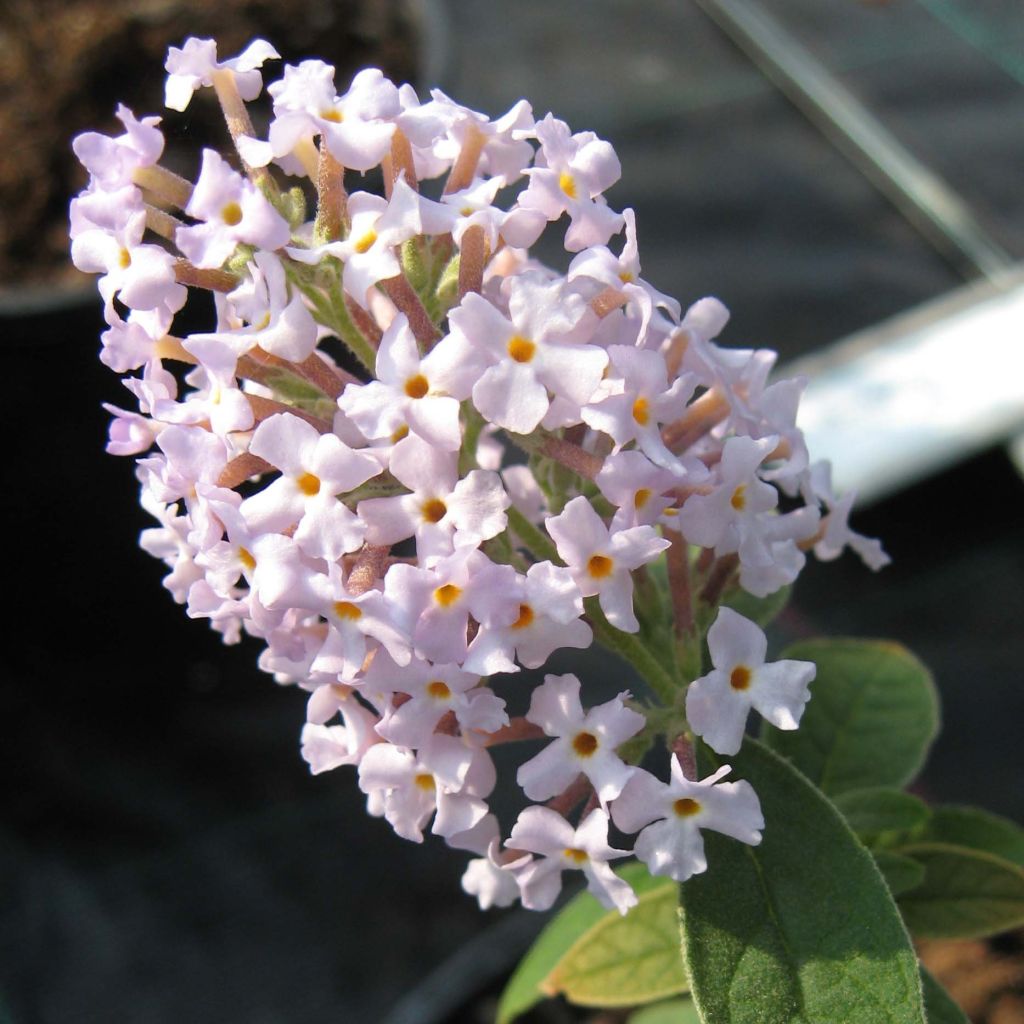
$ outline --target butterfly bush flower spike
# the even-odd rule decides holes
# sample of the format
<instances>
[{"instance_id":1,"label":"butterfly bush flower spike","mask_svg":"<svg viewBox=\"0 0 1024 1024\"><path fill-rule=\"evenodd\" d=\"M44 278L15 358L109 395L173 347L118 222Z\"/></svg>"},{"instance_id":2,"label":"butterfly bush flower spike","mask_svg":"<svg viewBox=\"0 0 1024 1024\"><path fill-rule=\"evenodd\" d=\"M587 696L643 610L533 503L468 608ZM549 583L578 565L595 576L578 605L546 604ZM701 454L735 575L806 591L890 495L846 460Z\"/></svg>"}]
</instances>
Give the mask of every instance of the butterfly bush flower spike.
<instances>
[{"instance_id":1,"label":"butterfly bush flower spike","mask_svg":"<svg viewBox=\"0 0 1024 1024\"><path fill-rule=\"evenodd\" d=\"M139 544L166 565L165 589L231 644L245 635L261 645L259 668L305 695L307 719L295 743L313 773L351 772L373 814L410 842L439 841L470 855L462 886L484 906L550 907L573 872L604 905L625 914L637 897L610 865L634 853L651 872L682 881L706 868L702 829L757 844L764 826L753 785L724 768L700 782L686 777L676 758L662 780L638 767L647 749L703 741L722 754L738 752L751 706L780 729L797 728L816 666L800 661L769 662L762 630L721 603L741 590L761 597L796 579L809 552L829 561L848 548L878 569L885 552L849 527L852 497L833 494L826 464L810 462L796 418L803 381L769 381L774 353L721 345L729 313L716 298L681 304L643 279L635 213L614 208L605 194L622 172L612 144L520 102L494 120L435 89L426 100L372 68L344 84L322 60L288 65L263 93L263 66L278 54L262 39L223 61L213 40L190 38L167 54L166 118L117 108L117 134L83 133L73 143L90 181L71 206L72 260L97 276L105 321L100 359L124 379L123 401L110 410L109 452L135 458L141 505L156 520ZM195 182L163 167L165 127L182 136L177 114L208 88L223 108L226 144L195 154ZM591 671L526 673L597 644L616 652L621 684L601 694ZM546 236L568 253L566 274L543 264L528 249ZM211 319L191 334L179 316L190 294L202 293ZM609 823L637 838L622 848L610 845ZM705 622L712 666L700 665Z\"/></svg>"}]
</instances>

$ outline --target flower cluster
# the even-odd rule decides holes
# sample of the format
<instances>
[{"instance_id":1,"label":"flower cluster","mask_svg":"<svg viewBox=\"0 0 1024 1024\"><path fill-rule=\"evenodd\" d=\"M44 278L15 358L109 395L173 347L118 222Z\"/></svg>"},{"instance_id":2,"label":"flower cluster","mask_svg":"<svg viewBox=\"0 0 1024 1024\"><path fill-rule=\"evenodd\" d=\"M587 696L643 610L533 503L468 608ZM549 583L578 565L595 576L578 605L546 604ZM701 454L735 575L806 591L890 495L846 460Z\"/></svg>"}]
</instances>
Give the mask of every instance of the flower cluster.
<instances>
[{"instance_id":1,"label":"flower cluster","mask_svg":"<svg viewBox=\"0 0 1024 1024\"><path fill-rule=\"evenodd\" d=\"M82 134L73 144L91 179L70 210L74 264L99 275L107 325L101 355L135 398L135 409L112 408L109 451L136 457L144 507L159 521L141 544L170 568L164 584L176 599L234 643L243 633L262 640L261 668L309 693L301 752L315 773L353 765L370 812L416 843L428 831L472 855L463 884L484 905L551 906L565 870L580 870L599 899L625 913L636 897L608 863L631 852L609 846L609 824L636 836L633 852L655 873L682 880L705 868L701 828L757 844L764 822L751 784L725 781L728 765L700 782L683 771L694 735L725 755L738 751L750 706L781 729L797 728L815 666L791 661L768 663L760 627L721 603L738 588L763 597L794 581L809 550L830 559L850 545L875 569L887 561L879 546L847 527L851 498L833 495L826 465L811 463L795 419L802 381L767 382L775 354L717 344L729 314L715 298L682 307L641 278L634 213L614 211L603 196L621 172L612 146L549 115L537 120L525 100L494 121L433 90L428 101L366 69L339 95L331 66L307 59L267 88L274 109L266 139L256 137L245 104L262 93L262 64L278 55L263 40L221 62L211 41L192 39L168 54L167 106L184 111L198 88L213 87L225 115L238 160L205 150L194 184L163 168L160 119L118 108L123 135ZM634 662L652 692L586 707L576 675L549 675L531 691L527 715L511 719L492 681L543 666L557 648L586 648L596 640ZM527 805L506 835L487 802L497 780L490 747L528 740L546 742L517 768ZM172 326L191 289L213 295L216 321L208 332L176 337ZM545 230L564 231L565 273L538 263L527 252ZM660 736L673 752L664 782L637 765ZM349 188L378 167L383 195ZM701 628L713 621L707 637L713 668L701 676Z\"/></svg>"}]
</instances>

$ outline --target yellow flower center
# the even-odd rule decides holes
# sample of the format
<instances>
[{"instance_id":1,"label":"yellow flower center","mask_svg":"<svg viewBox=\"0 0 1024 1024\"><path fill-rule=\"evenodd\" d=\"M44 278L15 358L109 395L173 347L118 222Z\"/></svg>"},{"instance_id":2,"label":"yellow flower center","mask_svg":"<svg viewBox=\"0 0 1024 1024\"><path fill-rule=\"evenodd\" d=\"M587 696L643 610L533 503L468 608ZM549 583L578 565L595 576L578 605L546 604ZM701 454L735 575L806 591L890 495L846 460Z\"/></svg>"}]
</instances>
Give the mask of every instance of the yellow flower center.
<instances>
[{"instance_id":1,"label":"yellow flower center","mask_svg":"<svg viewBox=\"0 0 1024 1024\"><path fill-rule=\"evenodd\" d=\"M535 613L529 604L521 603L519 606L519 613L518 617L511 627L512 629L517 630L523 629L531 625L535 617Z\"/></svg>"},{"instance_id":2,"label":"yellow flower center","mask_svg":"<svg viewBox=\"0 0 1024 1024\"><path fill-rule=\"evenodd\" d=\"M431 498L424 502L421 508L421 513L425 521L436 524L446 515L447 511L445 503L439 499L435 498Z\"/></svg>"},{"instance_id":3,"label":"yellow flower center","mask_svg":"<svg viewBox=\"0 0 1024 1024\"><path fill-rule=\"evenodd\" d=\"M437 588L434 593L434 597L437 603L443 607L449 607L453 604L460 598L462 591L459 587L450 583Z\"/></svg>"},{"instance_id":4,"label":"yellow flower center","mask_svg":"<svg viewBox=\"0 0 1024 1024\"><path fill-rule=\"evenodd\" d=\"M746 507L746 485L740 484L734 491L730 499L730 504L734 510L741 511Z\"/></svg>"},{"instance_id":5,"label":"yellow flower center","mask_svg":"<svg viewBox=\"0 0 1024 1024\"><path fill-rule=\"evenodd\" d=\"M334 603L334 611L337 616L343 620L356 621L362 617L362 610L355 604L348 601L338 601Z\"/></svg>"},{"instance_id":6,"label":"yellow flower center","mask_svg":"<svg viewBox=\"0 0 1024 1024\"><path fill-rule=\"evenodd\" d=\"M559 186L563 192L569 199L577 199L577 186L574 178L569 172L563 171L559 177Z\"/></svg>"},{"instance_id":7,"label":"yellow flower center","mask_svg":"<svg viewBox=\"0 0 1024 1024\"><path fill-rule=\"evenodd\" d=\"M428 773L420 773L415 776L414 781L416 786L420 789L427 792L436 790L436 784L433 776Z\"/></svg>"},{"instance_id":8,"label":"yellow flower center","mask_svg":"<svg viewBox=\"0 0 1024 1024\"><path fill-rule=\"evenodd\" d=\"M256 562L255 559L249 550L244 547L240 547L238 553L239 559L246 570L250 572L254 570L256 566Z\"/></svg>"},{"instance_id":9,"label":"yellow flower center","mask_svg":"<svg viewBox=\"0 0 1024 1024\"><path fill-rule=\"evenodd\" d=\"M597 737L587 731L582 731L575 736L572 742L573 751L580 757L587 758L593 755L599 745Z\"/></svg>"},{"instance_id":10,"label":"yellow flower center","mask_svg":"<svg viewBox=\"0 0 1024 1024\"><path fill-rule=\"evenodd\" d=\"M648 400L645 397L641 396L634 401L632 408L632 415L636 423L642 426L646 426L648 424L650 417Z\"/></svg>"},{"instance_id":11,"label":"yellow flower center","mask_svg":"<svg viewBox=\"0 0 1024 1024\"><path fill-rule=\"evenodd\" d=\"M673 803L673 811L679 817L683 818L692 816L698 813L701 809L701 804L696 800L689 798L680 798Z\"/></svg>"},{"instance_id":12,"label":"yellow flower center","mask_svg":"<svg viewBox=\"0 0 1024 1024\"><path fill-rule=\"evenodd\" d=\"M751 684L752 674L749 668L743 665L739 665L734 668L730 675L730 685L734 690L741 691L748 689Z\"/></svg>"},{"instance_id":13,"label":"yellow flower center","mask_svg":"<svg viewBox=\"0 0 1024 1024\"><path fill-rule=\"evenodd\" d=\"M652 496L652 491L648 488L640 488L635 492L634 499L634 506L636 510L640 510L645 506Z\"/></svg>"},{"instance_id":14,"label":"yellow flower center","mask_svg":"<svg viewBox=\"0 0 1024 1024\"><path fill-rule=\"evenodd\" d=\"M364 254L374 245L378 237L376 232L371 228L359 239L355 242L354 247L355 253Z\"/></svg>"},{"instance_id":15,"label":"yellow flower center","mask_svg":"<svg viewBox=\"0 0 1024 1024\"><path fill-rule=\"evenodd\" d=\"M119 264L121 269L126 269L130 266L132 261L130 251L126 248L122 247L119 256Z\"/></svg>"},{"instance_id":16,"label":"yellow flower center","mask_svg":"<svg viewBox=\"0 0 1024 1024\"><path fill-rule=\"evenodd\" d=\"M578 848L567 848L563 850L563 855L568 859L579 865L585 863L589 858L586 852Z\"/></svg>"},{"instance_id":17,"label":"yellow flower center","mask_svg":"<svg viewBox=\"0 0 1024 1024\"><path fill-rule=\"evenodd\" d=\"M298 488L305 494L310 497L318 494L321 486L321 482L318 477L310 473L304 473L296 481Z\"/></svg>"},{"instance_id":18,"label":"yellow flower center","mask_svg":"<svg viewBox=\"0 0 1024 1024\"><path fill-rule=\"evenodd\" d=\"M593 578L598 579L606 578L613 572L614 566L613 560L605 555L595 554L588 561L587 566L588 572Z\"/></svg>"},{"instance_id":19,"label":"yellow flower center","mask_svg":"<svg viewBox=\"0 0 1024 1024\"><path fill-rule=\"evenodd\" d=\"M221 218L224 223L229 226L236 226L242 219L242 211L240 205L234 201L230 201L221 209Z\"/></svg>"},{"instance_id":20,"label":"yellow flower center","mask_svg":"<svg viewBox=\"0 0 1024 1024\"><path fill-rule=\"evenodd\" d=\"M426 396L429 390L429 381L421 374L416 374L405 381L404 389L405 393L409 398L417 400Z\"/></svg>"},{"instance_id":21,"label":"yellow flower center","mask_svg":"<svg viewBox=\"0 0 1024 1024\"><path fill-rule=\"evenodd\" d=\"M520 335L514 335L509 341L507 345L507 350L511 358L518 363L528 363L533 359L536 351L536 346L534 342Z\"/></svg>"},{"instance_id":22,"label":"yellow flower center","mask_svg":"<svg viewBox=\"0 0 1024 1024\"><path fill-rule=\"evenodd\" d=\"M341 123L344 119L343 112L335 108L326 108L320 111L320 115L321 119L334 123Z\"/></svg>"},{"instance_id":23,"label":"yellow flower center","mask_svg":"<svg viewBox=\"0 0 1024 1024\"><path fill-rule=\"evenodd\" d=\"M451 692L446 683L441 680L433 680L427 684L426 691L429 696L437 700L446 700L450 698Z\"/></svg>"},{"instance_id":24,"label":"yellow flower center","mask_svg":"<svg viewBox=\"0 0 1024 1024\"><path fill-rule=\"evenodd\" d=\"M393 444L396 444L409 435L409 428L407 425L403 424L393 432L390 439Z\"/></svg>"}]
</instances>

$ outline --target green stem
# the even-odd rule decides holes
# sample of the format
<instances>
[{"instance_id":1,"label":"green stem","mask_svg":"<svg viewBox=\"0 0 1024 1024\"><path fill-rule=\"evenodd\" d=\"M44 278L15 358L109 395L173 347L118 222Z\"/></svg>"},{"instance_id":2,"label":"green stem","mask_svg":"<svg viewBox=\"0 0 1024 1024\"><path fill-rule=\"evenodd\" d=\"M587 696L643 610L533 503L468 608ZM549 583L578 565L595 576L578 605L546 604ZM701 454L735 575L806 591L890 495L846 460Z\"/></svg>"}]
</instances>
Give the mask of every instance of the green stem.
<instances>
[{"instance_id":1,"label":"green stem","mask_svg":"<svg viewBox=\"0 0 1024 1024\"><path fill-rule=\"evenodd\" d=\"M670 707L674 703L678 689L678 685L670 672L656 659L635 634L626 633L612 627L605 617L596 597L585 598L586 613L596 640L602 646L618 655L631 664L663 704Z\"/></svg>"}]
</instances>

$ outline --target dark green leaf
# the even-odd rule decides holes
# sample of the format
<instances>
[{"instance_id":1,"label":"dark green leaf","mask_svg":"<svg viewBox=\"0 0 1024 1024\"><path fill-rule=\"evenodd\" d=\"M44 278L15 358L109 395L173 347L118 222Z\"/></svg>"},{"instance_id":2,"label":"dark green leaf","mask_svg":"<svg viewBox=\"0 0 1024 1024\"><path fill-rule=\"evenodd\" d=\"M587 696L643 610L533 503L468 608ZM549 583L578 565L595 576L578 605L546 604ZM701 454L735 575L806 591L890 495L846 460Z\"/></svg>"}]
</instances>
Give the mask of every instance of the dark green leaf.
<instances>
[{"instance_id":1,"label":"dark green leaf","mask_svg":"<svg viewBox=\"0 0 1024 1024\"><path fill-rule=\"evenodd\" d=\"M540 985L562 957L582 935L609 913L590 893L583 892L566 904L543 930L518 966L502 994L497 1011L497 1024L508 1024L546 996ZM653 888L665 885L665 879L653 879L641 864L631 863L617 873L629 882L639 896Z\"/></svg>"},{"instance_id":2,"label":"dark green leaf","mask_svg":"<svg viewBox=\"0 0 1024 1024\"><path fill-rule=\"evenodd\" d=\"M734 778L748 779L759 795L766 822L763 843L753 848L710 831L704 833L709 868L680 887L684 918L684 949L694 1000L706 1024L924 1024L923 1007L916 957L888 890L871 857L832 805L784 760L749 738L738 755L730 758ZM701 746L701 776L719 766L722 760Z\"/></svg>"},{"instance_id":3,"label":"dark green leaf","mask_svg":"<svg viewBox=\"0 0 1024 1024\"><path fill-rule=\"evenodd\" d=\"M976 808L955 806L935 807L929 821L914 837L918 839L972 848L993 854L1024 868L1024 829L1009 820Z\"/></svg>"},{"instance_id":4,"label":"dark green leaf","mask_svg":"<svg viewBox=\"0 0 1024 1024\"><path fill-rule=\"evenodd\" d=\"M891 893L894 897L910 890L921 884L925 874L923 866L912 858L883 849L872 852L876 863L886 881Z\"/></svg>"},{"instance_id":5,"label":"dark green leaf","mask_svg":"<svg viewBox=\"0 0 1024 1024\"><path fill-rule=\"evenodd\" d=\"M852 829L863 839L869 839L881 833L897 831L904 832L922 826L929 818L929 809L921 800L901 790L889 787L874 787L869 789L853 790L837 795L832 801L844 816Z\"/></svg>"},{"instance_id":6,"label":"dark green leaf","mask_svg":"<svg viewBox=\"0 0 1024 1024\"><path fill-rule=\"evenodd\" d=\"M945 990L922 965L920 971L922 982L927 1024L970 1024L968 1017L953 1000Z\"/></svg>"},{"instance_id":7,"label":"dark green leaf","mask_svg":"<svg viewBox=\"0 0 1024 1024\"><path fill-rule=\"evenodd\" d=\"M786 733L766 724L762 738L829 795L878 786L901 786L913 778L923 763L928 749L938 730L938 701L930 673L910 652L893 642L848 640L814 640L796 644L783 653L781 657L816 662L817 674L799 730Z\"/></svg>"},{"instance_id":8,"label":"dark green leaf","mask_svg":"<svg viewBox=\"0 0 1024 1024\"><path fill-rule=\"evenodd\" d=\"M1000 933L1024 924L1024 870L1012 862L983 851L943 843L913 842L899 847L898 852L919 862L926 869L923 883L899 897L899 906L909 929L918 938L977 938Z\"/></svg>"},{"instance_id":9,"label":"dark green leaf","mask_svg":"<svg viewBox=\"0 0 1024 1024\"><path fill-rule=\"evenodd\" d=\"M682 960L677 883L662 878L659 883L638 897L640 902L625 917L612 910L589 928L561 958L540 985L547 995L561 995L577 1005L604 1007L641 1005L687 991L688 985Z\"/></svg>"}]
</instances>

